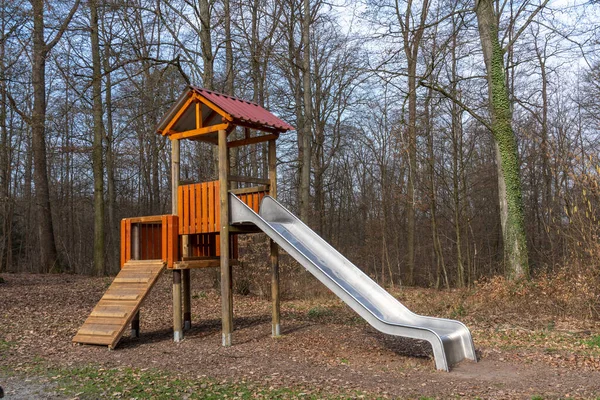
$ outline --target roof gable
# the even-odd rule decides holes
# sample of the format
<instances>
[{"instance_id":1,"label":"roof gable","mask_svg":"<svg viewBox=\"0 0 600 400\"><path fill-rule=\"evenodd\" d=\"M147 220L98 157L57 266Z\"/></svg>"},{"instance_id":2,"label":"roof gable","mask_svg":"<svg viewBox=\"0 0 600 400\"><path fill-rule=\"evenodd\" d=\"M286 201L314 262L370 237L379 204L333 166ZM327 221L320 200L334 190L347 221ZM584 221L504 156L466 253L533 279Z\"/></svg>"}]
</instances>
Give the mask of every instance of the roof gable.
<instances>
[{"instance_id":1,"label":"roof gable","mask_svg":"<svg viewBox=\"0 0 600 400\"><path fill-rule=\"evenodd\" d=\"M231 130L236 126L240 126L267 132L278 133L294 129L291 125L280 119L262 107L254 103L205 89L189 86L187 90L183 93L163 118L156 129L157 133L177 139L186 138L213 141L216 137L216 132L221 129L227 129Z\"/></svg>"}]
</instances>

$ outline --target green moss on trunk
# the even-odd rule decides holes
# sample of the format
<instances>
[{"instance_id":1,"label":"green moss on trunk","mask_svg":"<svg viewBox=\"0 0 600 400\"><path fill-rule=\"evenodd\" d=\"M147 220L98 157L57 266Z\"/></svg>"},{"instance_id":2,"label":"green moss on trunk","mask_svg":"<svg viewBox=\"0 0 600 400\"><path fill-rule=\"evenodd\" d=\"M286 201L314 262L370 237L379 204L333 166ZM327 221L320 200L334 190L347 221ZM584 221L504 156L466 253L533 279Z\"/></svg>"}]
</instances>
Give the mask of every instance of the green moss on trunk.
<instances>
[{"instance_id":1,"label":"green moss on trunk","mask_svg":"<svg viewBox=\"0 0 600 400\"><path fill-rule=\"evenodd\" d=\"M506 198L508 213L503 234L505 258L508 265L507 272L510 278L528 277L529 273L527 248L525 230L521 183L520 177L517 142L512 127L512 113L507 88L503 57L504 53L498 40L497 32L492 32L492 50L490 67L490 98L493 134L499 149L502 172L506 188Z\"/></svg>"}]
</instances>

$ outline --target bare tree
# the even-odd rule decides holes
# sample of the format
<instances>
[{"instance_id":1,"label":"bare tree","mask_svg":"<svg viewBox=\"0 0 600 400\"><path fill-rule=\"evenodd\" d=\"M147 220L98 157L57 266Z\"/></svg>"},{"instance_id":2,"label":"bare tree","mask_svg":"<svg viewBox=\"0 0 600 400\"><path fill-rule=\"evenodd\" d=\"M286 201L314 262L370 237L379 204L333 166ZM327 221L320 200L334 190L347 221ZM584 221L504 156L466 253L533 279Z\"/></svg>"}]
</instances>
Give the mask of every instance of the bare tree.
<instances>
[{"instance_id":1,"label":"bare tree","mask_svg":"<svg viewBox=\"0 0 600 400\"><path fill-rule=\"evenodd\" d=\"M45 41L44 0L31 0L33 12L33 43L32 54L33 111L31 116L32 134L32 141L34 164L34 175L37 213L38 214L37 227L39 237L40 255L40 270L45 273L58 267L58 259L53 227L47 166L45 125L46 121L46 60L49 53L60 40L78 7L80 0L76 0L70 12L64 19L54 37Z\"/></svg>"}]
</instances>

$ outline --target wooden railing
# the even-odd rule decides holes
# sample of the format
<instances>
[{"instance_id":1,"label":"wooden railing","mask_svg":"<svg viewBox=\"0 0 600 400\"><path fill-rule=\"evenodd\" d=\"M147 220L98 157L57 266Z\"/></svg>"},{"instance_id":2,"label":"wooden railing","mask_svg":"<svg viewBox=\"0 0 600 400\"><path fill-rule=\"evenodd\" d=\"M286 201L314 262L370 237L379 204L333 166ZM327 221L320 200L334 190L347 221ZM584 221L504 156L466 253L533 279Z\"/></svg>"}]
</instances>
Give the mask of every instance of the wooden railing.
<instances>
[{"instance_id":1,"label":"wooden railing","mask_svg":"<svg viewBox=\"0 0 600 400\"><path fill-rule=\"evenodd\" d=\"M206 182L182 185L178 186L178 215L180 219L179 230L179 235L189 235L211 233L219 232L220 211L219 200L219 181ZM250 207L256 212L258 212L260 203L263 197L269 193L269 188L267 184L262 186L250 187L230 190L235 194ZM240 182L254 178L230 177L234 180ZM266 180L258 179L253 180L263 184Z\"/></svg>"},{"instance_id":2,"label":"wooden railing","mask_svg":"<svg viewBox=\"0 0 600 400\"><path fill-rule=\"evenodd\" d=\"M180 217L179 234L184 235L219 232L220 209L219 204L219 181L207 182L183 185L178 186L178 216Z\"/></svg>"},{"instance_id":3,"label":"wooden railing","mask_svg":"<svg viewBox=\"0 0 600 400\"><path fill-rule=\"evenodd\" d=\"M177 215L162 215L158 216L146 216L142 217L126 218L121 221L121 268L128 261L133 259L138 260L150 260L161 259L166 262L169 268L173 267L173 262L178 261L179 251L178 223L179 219Z\"/></svg>"}]
</instances>

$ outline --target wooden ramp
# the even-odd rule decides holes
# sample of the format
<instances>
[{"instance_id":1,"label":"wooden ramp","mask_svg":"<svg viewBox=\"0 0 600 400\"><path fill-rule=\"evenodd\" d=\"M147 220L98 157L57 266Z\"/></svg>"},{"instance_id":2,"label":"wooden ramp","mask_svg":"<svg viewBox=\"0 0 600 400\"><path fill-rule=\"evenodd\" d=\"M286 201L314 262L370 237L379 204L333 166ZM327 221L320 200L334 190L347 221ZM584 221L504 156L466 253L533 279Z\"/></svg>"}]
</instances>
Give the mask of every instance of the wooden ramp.
<instances>
[{"instance_id":1,"label":"wooden ramp","mask_svg":"<svg viewBox=\"0 0 600 400\"><path fill-rule=\"evenodd\" d=\"M166 265L162 260L129 260L123 267L115 278L113 282L74 337L73 342L90 344L107 345L110 349L114 348L131 322L146 296L155 283Z\"/></svg>"}]
</instances>

